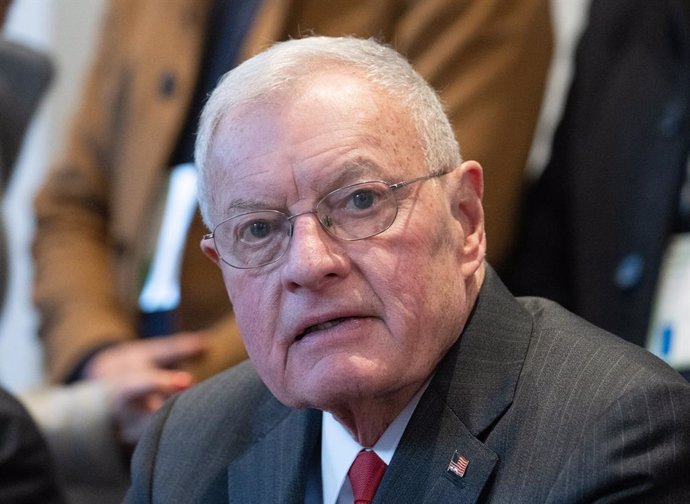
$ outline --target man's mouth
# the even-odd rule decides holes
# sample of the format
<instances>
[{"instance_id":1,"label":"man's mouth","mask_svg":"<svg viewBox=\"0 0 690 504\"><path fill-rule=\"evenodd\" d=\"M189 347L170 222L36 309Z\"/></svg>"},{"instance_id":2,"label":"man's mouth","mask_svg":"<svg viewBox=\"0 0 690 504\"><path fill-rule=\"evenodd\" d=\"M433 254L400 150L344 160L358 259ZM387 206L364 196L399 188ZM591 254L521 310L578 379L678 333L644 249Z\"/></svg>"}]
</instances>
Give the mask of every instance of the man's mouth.
<instances>
[{"instance_id":1,"label":"man's mouth","mask_svg":"<svg viewBox=\"0 0 690 504\"><path fill-rule=\"evenodd\" d=\"M296 341L299 341L307 335L313 332L323 330L329 329L339 324L345 320L350 317L343 317L334 319L308 327L300 334L296 337Z\"/></svg>"}]
</instances>

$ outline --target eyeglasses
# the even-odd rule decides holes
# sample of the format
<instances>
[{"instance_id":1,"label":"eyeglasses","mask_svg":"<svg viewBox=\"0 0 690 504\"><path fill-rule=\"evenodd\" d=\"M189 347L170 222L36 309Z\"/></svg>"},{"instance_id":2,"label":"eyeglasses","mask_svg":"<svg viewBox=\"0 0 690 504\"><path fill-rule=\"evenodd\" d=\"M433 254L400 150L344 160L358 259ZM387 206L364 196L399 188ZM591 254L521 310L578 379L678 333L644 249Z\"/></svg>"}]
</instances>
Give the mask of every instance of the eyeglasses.
<instances>
[{"instance_id":1,"label":"eyeglasses","mask_svg":"<svg viewBox=\"0 0 690 504\"><path fill-rule=\"evenodd\" d=\"M297 217L308 214L314 214L325 231L336 238L347 241L354 241L369 238L386 231L394 222L398 212L398 199L395 194L397 190L414 183L445 175L450 172L443 172L389 184L383 181L369 181L353 184L333 190L319 200L313 209L293 215L276 210L263 210L249 212L234 216L220 222L211 233L204 235L202 239L213 239L215 247L222 261L232 267L239 269L249 269L256 268L276 262L287 252L293 232L294 222Z\"/></svg>"}]
</instances>

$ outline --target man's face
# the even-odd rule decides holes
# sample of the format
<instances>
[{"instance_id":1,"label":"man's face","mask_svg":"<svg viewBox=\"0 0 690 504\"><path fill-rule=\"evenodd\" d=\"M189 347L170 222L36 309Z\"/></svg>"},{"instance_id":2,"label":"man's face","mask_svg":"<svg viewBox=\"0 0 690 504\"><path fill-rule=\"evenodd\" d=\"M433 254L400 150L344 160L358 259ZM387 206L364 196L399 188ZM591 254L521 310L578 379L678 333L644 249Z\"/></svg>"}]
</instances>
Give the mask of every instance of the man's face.
<instances>
[{"instance_id":1,"label":"man's face","mask_svg":"<svg viewBox=\"0 0 690 504\"><path fill-rule=\"evenodd\" d=\"M311 407L333 411L365 398L384 401L421 386L462 329L471 304L466 295L467 286L482 260L469 242L475 227L481 228L481 168L475 163L466 163L451 174L411 185L399 191L399 212L391 228L376 236L361 241L343 241L326 233L312 213L296 217L289 250L276 263L244 271L219 262L248 353L263 381L282 402L293 407ZM293 215L312 209L327 192L360 181L383 180L391 183L428 174L419 138L411 123L390 98L367 87L359 78L342 73L324 73L312 78L308 88L280 103L255 105L221 123L215 135L208 166L214 175L215 202L213 209L216 221L252 209L276 209ZM468 218L462 210L468 201L479 213ZM208 255L216 259L212 243L201 242Z\"/></svg>"}]
</instances>

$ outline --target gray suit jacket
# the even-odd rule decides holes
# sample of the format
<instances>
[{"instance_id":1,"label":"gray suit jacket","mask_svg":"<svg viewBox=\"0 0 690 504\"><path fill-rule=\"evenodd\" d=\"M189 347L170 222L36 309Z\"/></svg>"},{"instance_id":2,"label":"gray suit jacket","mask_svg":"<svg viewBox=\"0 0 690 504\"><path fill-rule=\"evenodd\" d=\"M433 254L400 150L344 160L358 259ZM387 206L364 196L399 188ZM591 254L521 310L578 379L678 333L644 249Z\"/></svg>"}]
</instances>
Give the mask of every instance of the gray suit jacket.
<instances>
[{"instance_id":1,"label":"gray suit jacket","mask_svg":"<svg viewBox=\"0 0 690 504\"><path fill-rule=\"evenodd\" d=\"M535 298L515 299L490 270L472 315L460 339L444 358L412 417L378 491L375 503L489 503L690 502L690 385L652 355L594 327L547 300ZM133 461L133 482L126 503L304 503L306 474L318 466L321 413L313 410L299 411L284 407L264 387L250 363L242 364L170 400L138 445ZM449 462L456 451L470 461L463 478L448 471Z\"/></svg>"}]
</instances>

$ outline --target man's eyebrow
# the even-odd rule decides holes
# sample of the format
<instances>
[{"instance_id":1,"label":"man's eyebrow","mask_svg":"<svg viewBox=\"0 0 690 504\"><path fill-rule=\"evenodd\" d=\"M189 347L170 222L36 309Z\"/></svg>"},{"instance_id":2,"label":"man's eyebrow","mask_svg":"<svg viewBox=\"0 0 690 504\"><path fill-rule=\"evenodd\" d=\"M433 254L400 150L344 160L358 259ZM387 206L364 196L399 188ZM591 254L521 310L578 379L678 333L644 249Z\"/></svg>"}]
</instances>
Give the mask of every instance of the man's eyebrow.
<instances>
[{"instance_id":1,"label":"man's eyebrow","mask_svg":"<svg viewBox=\"0 0 690 504\"><path fill-rule=\"evenodd\" d=\"M322 181L329 191L365 179L367 180L381 179L383 175L383 168L373 161L366 159L358 158L353 160L349 160L344 163L335 171L331 173L331 176Z\"/></svg>"},{"instance_id":2,"label":"man's eyebrow","mask_svg":"<svg viewBox=\"0 0 690 504\"><path fill-rule=\"evenodd\" d=\"M226 207L227 216L237 212L245 212L257 210L265 210L269 207L264 203L258 201L248 200L239 198L232 199Z\"/></svg>"}]
</instances>

